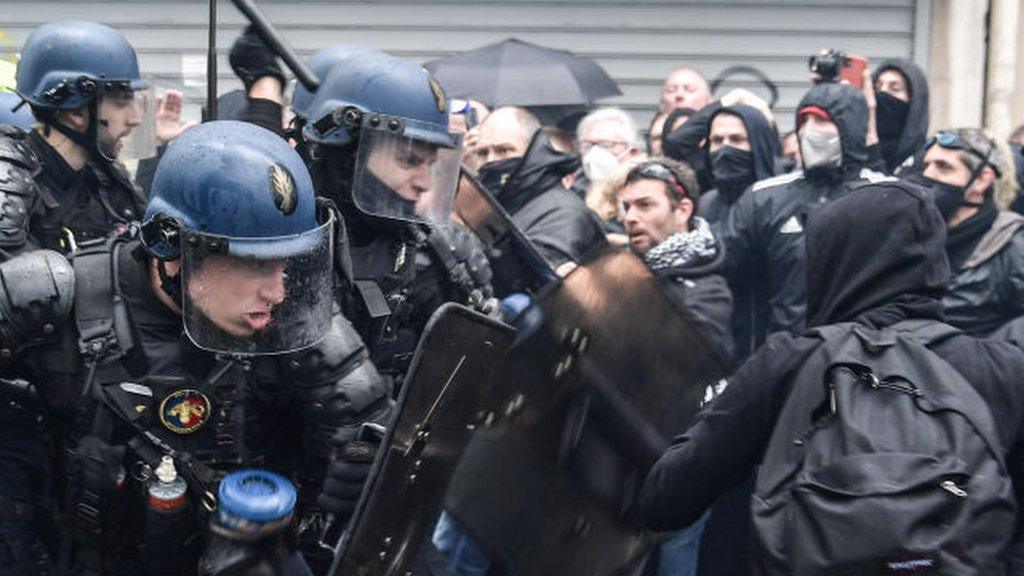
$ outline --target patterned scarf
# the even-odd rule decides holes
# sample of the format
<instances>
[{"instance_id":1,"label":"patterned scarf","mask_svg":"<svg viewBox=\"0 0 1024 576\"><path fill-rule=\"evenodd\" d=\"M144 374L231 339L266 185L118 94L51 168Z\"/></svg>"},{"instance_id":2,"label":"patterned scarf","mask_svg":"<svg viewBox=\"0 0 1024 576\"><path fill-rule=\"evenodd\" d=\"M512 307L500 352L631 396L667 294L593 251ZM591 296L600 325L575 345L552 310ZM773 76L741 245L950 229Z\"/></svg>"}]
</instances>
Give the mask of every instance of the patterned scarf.
<instances>
[{"instance_id":1,"label":"patterned scarf","mask_svg":"<svg viewBox=\"0 0 1024 576\"><path fill-rule=\"evenodd\" d=\"M707 222L703 218L695 217L691 220L691 229L687 232L680 232L672 235L656 246L652 248L644 255L644 260L653 271L673 267L683 266L695 260L708 259L714 257L717 251L716 241Z\"/></svg>"}]
</instances>

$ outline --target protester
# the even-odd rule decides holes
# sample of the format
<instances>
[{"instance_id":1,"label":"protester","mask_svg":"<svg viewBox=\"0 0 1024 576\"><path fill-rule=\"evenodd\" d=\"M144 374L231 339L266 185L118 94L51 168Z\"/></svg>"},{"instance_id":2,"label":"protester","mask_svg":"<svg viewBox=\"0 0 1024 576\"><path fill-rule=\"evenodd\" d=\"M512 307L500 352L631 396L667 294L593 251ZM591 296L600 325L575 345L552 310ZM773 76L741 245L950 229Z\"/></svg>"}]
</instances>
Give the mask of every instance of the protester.
<instances>
[{"instance_id":1,"label":"protester","mask_svg":"<svg viewBox=\"0 0 1024 576\"><path fill-rule=\"evenodd\" d=\"M807 224L808 326L825 327L848 321L862 331L882 330L904 321L941 321L943 295L950 274L944 251L945 225L932 203L917 188L894 181L859 185L847 194L810 211ZM762 460L780 415L784 417L797 376L823 346L821 336L783 332L776 334L730 378L726 387L648 473L640 495L640 505L649 526L656 530L674 530L694 522L722 494L744 481L758 466L773 473L778 463ZM978 392L992 412L1002 456L1006 457L1017 498L1024 494L1021 454L1024 442L1024 399L1017 376L1024 368L1024 354L1007 344L980 340L953 334L928 346ZM1004 561L1010 573L1019 573L1022 561L1017 548L1005 544L1022 540L1019 528L1015 534L999 532L977 539L977 545L1002 544L993 557ZM850 526L862 525L866 535L888 529L873 516L865 519L845 509L829 517ZM863 442L864 450L884 449L882 441L907 425L902 421L875 421L879 442ZM835 553L867 554L892 552L893 556L914 558L930 549L902 552L899 542L892 542L891 550L836 549ZM893 470L880 467L870 470L859 468L865 486L885 486ZM996 526L964 525L975 537ZM809 375L807 382L822 385L825 374ZM946 531L935 542L958 536L932 523L934 529ZM787 450L798 450L803 442L786 439ZM992 511L1004 519L1014 511L1009 507ZM805 428L813 423L813 415L801 413ZM760 564L767 559L760 553L752 559ZM813 430L828 430L828 420ZM831 535L821 526L822 539ZM984 569L978 573L1003 573Z\"/></svg>"},{"instance_id":2,"label":"protester","mask_svg":"<svg viewBox=\"0 0 1024 576\"><path fill-rule=\"evenodd\" d=\"M904 59L885 60L877 67L872 75L877 104L875 115L879 141L878 150L886 173L893 174L905 162L912 159L924 144L929 124L929 97L927 80L923 71L914 62Z\"/></svg>"},{"instance_id":3,"label":"protester","mask_svg":"<svg viewBox=\"0 0 1024 576\"><path fill-rule=\"evenodd\" d=\"M716 102L706 106L699 111L694 112L687 109L677 109L670 113L665 123L666 129L662 136L662 148L665 156L684 163L691 167L695 173L702 191L710 190L713 186L710 168L707 164L707 155L705 146L711 119L722 105ZM682 120L681 125L676 120Z\"/></svg>"},{"instance_id":4,"label":"protester","mask_svg":"<svg viewBox=\"0 0 1024 576\"><path fill-rule=\"evenodd\" d=\"M852 186L865 180L875 180L886 176L863 168L868 157L865 142L867 130L868 108L860 91L850 86L823 82L811 88L798 105L796 118L804 167L802 172L787 174L759 182L736 202L721 228L721 236L726 248L726 273L735 298L734 333L739 361L746 358L760 346L768 334L779 331L800 331L804 325L806 307L803 218L807 209L845 194Z\"/></svg>"},{"instance_id":5,"label":"protester","mask_svg":"<svg viewBox=\"0 0 1024 576\"><path fill-rule=\"evenodd\" d=\"M639 136L631 116L623 110L616 108L603 108L590 113L581 120L577 130L577 147L581 155L582 173L578 173L572 188L585 187L584 203L607 222L616 222L617 218L608 218L614 214L617 206L607 186L619 167L641 155ZM620 228L613 226L611 232L621 232Z\"/></svg>"},{"instance_id":6,"label":"protester","mask_svg":"<svg viewBox=\"0 0 1024 576\"><path fill-rule=\"evenodd\" d=\"M960 129L940 132L928 140L923 158L923 175L917 181L932 191L934 200L948 227L946 250L953 273L948 292L944 300L946 318L952 324L971 334L981 336L989 334L1011 319L1024 314L1024 217L1007 210L997 202L1000 190L1012 186L1005 181L1013 167L1004 161L992 140L976 129Z\"/></svg>"},{"instance_id":7,"label":"protester","mask_svg":"<svg viewBox=\"0 0 1024 576\"><path fill-rule=\"evenodd\" d=\"M690 108L696 112L714 100L708 82L698 70L689 66L681 66L672 70L667 76L664 82L658 108L658 113L667 113L678 108Z\"/></svg>"},{"instance_id":8,"label":"protester","mask_svg":"<svg viewBox=\"0 0 1024 576\"><path fill-rule=\"evenodd\" d=\"M800 157L798 134L796 130L792 130L784 135L781 139L781 158L776 170L779 174L791 172L802 168L802 163Z\"/></svg>"},{"instance_id":9,"label":"protester","mask_svg":"<svg viewBox=\"0 0 1024 576\"><path fill-rule=\"evenodd\" d=\"M744 104L737 104L720 108L711 119L709 135L707 141L708 162L715 188L701 195L700 202L700 212L707 221L714 224L725 220L732 207L744 192L757 181L775 176L775 165L779 152L777 133L759 110Z\"/></svg>"},{"instance_id":10,"label":"protester","mask_svg":"<svg viewBox=\"0 0 1024 576\"><path fill-rule=\"evenodd\" d=\"M662 156L661 138L662 138L665 121L669 114L658 112L652 119L647 132L646 142L648 155L653 156Z\"/></svg>"},{"instance_id":11,"label":"protester","mask_svg":"<svg viewBox=\"0 0 1024 576\"><path fill-rule=\"evenodd\" d=\"M566 177L576 171L580 164L578 158L555 150L540 129L536 118L523 108L505 107L494 110L480 127L477 156L482 162L479 172L482 183L495 194L497 199L528 238L534 241L546 259L556 267L569 262L580 262L586 254L604 243L604 236L599 221L580 199L565 188Z\"/></svg>"}]
</instances>

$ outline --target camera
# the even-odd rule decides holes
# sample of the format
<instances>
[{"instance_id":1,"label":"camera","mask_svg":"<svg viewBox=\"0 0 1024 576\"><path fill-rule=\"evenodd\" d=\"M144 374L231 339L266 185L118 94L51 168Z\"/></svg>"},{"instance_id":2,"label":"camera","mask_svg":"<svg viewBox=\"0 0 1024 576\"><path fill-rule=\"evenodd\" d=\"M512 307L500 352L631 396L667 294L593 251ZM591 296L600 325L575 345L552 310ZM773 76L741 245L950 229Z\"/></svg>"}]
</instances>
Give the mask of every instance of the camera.
<instances>
[{"instance_id":1,"label":"camera","mask_svg":"<svg viewBox=\"0 0 1024 576\"><path fill-rule=\"evenodd\" d=\"M847 56L841 51L834 48L821 50L818 54L810 56L808 64L810 71L819 75L822 82L834 82L838 81L843 67L849 65Z\"/></svg>"}]
</instances>

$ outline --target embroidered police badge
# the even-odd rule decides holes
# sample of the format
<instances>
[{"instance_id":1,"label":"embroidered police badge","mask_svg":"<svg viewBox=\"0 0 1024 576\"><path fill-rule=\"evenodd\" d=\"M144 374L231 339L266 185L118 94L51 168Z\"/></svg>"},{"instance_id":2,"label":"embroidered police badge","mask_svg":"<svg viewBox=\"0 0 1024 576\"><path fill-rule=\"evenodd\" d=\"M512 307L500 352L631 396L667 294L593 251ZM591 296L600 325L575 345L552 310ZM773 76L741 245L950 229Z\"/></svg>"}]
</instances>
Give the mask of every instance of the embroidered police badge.
<instances>
[{"instance_id":1,"label":"embroidered police badge","mask_svg":"<svg viewBox=\"0 0 1024 576\"><path fill-rule=\"evenodd\" d=\"M273 194L275 205L283 214L290 215L295 211L297 204L297 196L295 183L289 172L283 167L277 164L270 165L268 177L271 190Z\"/></svg>"},{"instance_id":2,"label":"embroidered police badge","mask_svg":"<svg viewBox=\"0 0 1024 576\"><path fill-rule=\"evenodd\" d=\"M428 82L435 99L437 107L440 112L447 112L447 99L441 86L434 77L428 75Z\"/></svg>"},{"instance_id":3,"label":"embroidered police badge","mask_svg":"<svg viewBox=\"0 0 1024 576\"><path fill-rule=\"evenodd\" d=\"M164 426L174 432L181 434L189 434L201 428L209 418L211 405L209 399L196 389L183 389L171 393L161 402L159 410L159 417Z\"/></svg>"}]
</instances>

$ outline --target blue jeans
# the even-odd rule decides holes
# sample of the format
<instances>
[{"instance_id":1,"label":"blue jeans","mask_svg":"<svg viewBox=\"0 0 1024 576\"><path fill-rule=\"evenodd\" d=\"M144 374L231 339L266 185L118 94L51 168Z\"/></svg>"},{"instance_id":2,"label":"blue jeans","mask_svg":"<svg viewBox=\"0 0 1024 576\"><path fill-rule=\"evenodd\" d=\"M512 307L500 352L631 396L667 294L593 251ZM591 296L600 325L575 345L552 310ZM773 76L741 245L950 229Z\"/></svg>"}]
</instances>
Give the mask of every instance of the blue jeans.
<instances>
[{"instance_id":1,"label":"blue jeans","mask_svg":"<svg viewBox=\"0 0 1024 576\"><path fill-rule=\"evenodd\" d=\"M711 512L706 512L698 520L688 527L677 532L658 547L658 569L657 576L695 576L697 572L701 538Z\"/></svg>"},{"instance_id":2,"label":"blue jeans","mask_svg":"<svg viewBox=\"0 0 1024 576\"><path fill-rule=\"evenodd\" d=\"M433 545L445 560L447 568L456 576L486 576L491 566L490 558L456 522L457 521L444 510L438 520L431 541Z\"/></svg>"}]
</instances>

